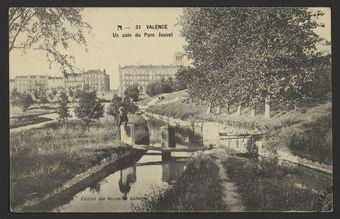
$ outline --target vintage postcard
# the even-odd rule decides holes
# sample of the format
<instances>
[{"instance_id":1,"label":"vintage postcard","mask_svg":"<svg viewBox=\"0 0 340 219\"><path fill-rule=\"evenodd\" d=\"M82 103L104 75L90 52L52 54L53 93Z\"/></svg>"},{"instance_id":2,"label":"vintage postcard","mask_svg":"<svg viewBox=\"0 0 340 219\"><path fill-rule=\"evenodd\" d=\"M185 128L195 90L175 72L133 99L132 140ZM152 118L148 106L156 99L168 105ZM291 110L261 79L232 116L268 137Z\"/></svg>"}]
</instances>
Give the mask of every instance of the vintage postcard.
<instances>
[{"instance_id":1,"label":"vintage postcard","mask_svg":"<svg viewBox=\"0 0 340 219\"><path fill-rule=\"evenodd\" d=\"M165 7L87 7L13 7L8 9L9 29L10 158L10 211L15 212L251 212L333 212L332 111L332 68L331 9L326 7Z\"/></svg>"}]
</instances>

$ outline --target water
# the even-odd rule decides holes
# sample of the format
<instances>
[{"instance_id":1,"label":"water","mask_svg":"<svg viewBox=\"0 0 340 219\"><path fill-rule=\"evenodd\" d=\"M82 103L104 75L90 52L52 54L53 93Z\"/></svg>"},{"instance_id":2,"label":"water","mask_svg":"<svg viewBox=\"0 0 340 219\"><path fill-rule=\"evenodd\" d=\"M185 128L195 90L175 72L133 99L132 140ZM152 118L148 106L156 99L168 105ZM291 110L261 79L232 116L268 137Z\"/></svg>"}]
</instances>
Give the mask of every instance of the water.
<instances>
[{"instance_id":1,"label":"water","mask_svg":"<svg viewBox=\"0 0 340 219\"><path fill-rule=\"evenodd\" d=\"M97 183L88 187L74 195L70 201L54 209L55 212L129 212L133 210L133 205L137 205L141 203L146 194L151 192L153 187L168 187L174 184L183 172L189 161L187 157L189 157L191 153L179 152L173 152L171 160L162 161L161 153L158 151L148 151L139 161L127 167L109 174ZM147 122L150 135L150 143L156 145L160 144L159 129L165 123L152 119L148 118Z\"/></svg>"},{"instance_id":2,"label":"water","mask_svg":"<svg viewBox=\"0 0 340 219\"><path fill-rule=\"evenodd\" d=\"M53 211L62 212L127 212L132 211L132 204L136 205L141 203L143 196L151 191L153 186L167 187L175 183L178 178L185 169L188 159L178 157L162 163L160 155L144 155L138 162L133 165L110 174L95 185L89 187L75 195L68 203L58 207Z\"/></svg>"}]
</instances>

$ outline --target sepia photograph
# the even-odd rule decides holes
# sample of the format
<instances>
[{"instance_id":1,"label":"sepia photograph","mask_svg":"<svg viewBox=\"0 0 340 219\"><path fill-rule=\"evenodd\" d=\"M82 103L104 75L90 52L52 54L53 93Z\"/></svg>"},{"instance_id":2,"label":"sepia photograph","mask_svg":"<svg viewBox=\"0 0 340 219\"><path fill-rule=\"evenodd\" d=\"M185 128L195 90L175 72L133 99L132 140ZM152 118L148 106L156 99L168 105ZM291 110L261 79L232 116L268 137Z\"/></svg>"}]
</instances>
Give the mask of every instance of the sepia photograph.
<instances>
[{"instance_id":1,"label":"sepia photograph","mask_svg":"<svg viewBox=\"0 0 340 219\"><path fill-rule=\"evenodd\" d=\"M332 65L331 8L327 7L10 7L8 11L9 93L9 210L15 213L38 212L85 212L106 213L125 212L333 212L332 87Z\"/></svg>"}]
</instances>

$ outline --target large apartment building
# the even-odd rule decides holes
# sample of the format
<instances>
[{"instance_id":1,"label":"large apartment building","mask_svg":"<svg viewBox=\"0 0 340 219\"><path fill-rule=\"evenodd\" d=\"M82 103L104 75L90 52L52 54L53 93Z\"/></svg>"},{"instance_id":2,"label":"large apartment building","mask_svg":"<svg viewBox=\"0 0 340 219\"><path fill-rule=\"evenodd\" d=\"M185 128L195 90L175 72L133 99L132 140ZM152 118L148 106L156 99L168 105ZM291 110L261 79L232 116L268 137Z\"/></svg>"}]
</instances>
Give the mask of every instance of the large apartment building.
<instances>
[{"instance_id":1,"label":"large apartment building","mask_svg":"<svg viewBox=\"0 0 340 219\"><path fill-rule=\"evenodd\" d=\"M30 92L37 89L47 89L48 87L48 76L44 75L29 75L25 76L17 76L15 79L15 88L16 88L18 92Z\"/></svg>"},{"instance_id":2,"label":"large apartment building","mask_svg":"<svg viewBox=\"0 0 340 219\"><path fill-rule=\"evenodd\" d=\"M106 74L105 69L102 71L98 70L90 70L84 73L83 74L84 85L88 85L90 89L95 90L96 90L98 94L104 94L110 91L110 80L109 75Z\"/></svg>"},{"instance_id":3,"label":"large apartment building","mask_svg":"<svg viewBox=\"0 0 340 219\"><path fill-rule=\"evenodd\" d=\"M95 90L99 94L104 94L110 91L110 80L109 75L106 74L104 69L103 71L99 70L91 70L81 73L66 73L65 77L53 77L45 75L35 75L17 76L13 79L10 80L10 90L16 88L18 92L31 92L35 90L41 89L48 90L65 89L68 91L82 90L86 84L91 90Z\"/></svg>"},{"instance_id":4,"label":"large apartment building","mask_svg":"<svg viewBox=\"0 0 340 219\"><path fill-rule=\"evenodd\" d=\"M160 81L162 78L166 79L170 78L174 78L178 70L183 64L183 53L176 53L174 59L175 59L172 65L134 65L122 66L124 67L119 66L120 89L120 93L123 97L124 92L128 86L134 84L138 84L141 91L144 92L146 91L146 88L149 83Z\"/></svg>"}]
</instances>

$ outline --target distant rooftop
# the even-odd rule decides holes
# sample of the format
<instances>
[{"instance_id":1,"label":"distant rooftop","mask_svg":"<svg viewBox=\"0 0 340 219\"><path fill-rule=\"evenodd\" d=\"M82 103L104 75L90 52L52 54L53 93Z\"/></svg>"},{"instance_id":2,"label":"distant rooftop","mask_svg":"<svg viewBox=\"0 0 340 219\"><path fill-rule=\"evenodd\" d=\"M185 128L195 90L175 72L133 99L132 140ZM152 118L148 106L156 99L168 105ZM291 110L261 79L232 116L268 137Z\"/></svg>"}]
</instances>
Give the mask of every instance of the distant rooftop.
<instances>
[{"instance_id":1,"label":"distant rooftop","mask_svg":"<svg viewBox=\"0 0 340 219\"><path fill-rule=\"evenodd\" d=\"M140 68L138 69L143 68L150 68L148 69L155 68L170 68L179 67L181 66L173 65L125 65L127 66L122 66L121 69L133 68L137 68L135 69Z\"/></svg>"}]
</instances>

